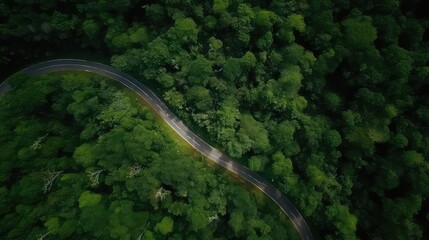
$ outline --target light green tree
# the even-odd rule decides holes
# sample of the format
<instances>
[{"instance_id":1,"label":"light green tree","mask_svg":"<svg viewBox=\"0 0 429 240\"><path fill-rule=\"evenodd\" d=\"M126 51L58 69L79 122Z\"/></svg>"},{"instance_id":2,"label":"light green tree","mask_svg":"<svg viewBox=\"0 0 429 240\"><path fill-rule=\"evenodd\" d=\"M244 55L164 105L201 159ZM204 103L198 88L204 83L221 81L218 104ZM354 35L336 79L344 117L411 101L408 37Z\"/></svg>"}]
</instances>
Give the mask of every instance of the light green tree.
<instances>
[{"instance_id":1,"label":"light green tree","mask_svg":"<svg viewBox=\"0 0 429 240\"><path fill-rule=\"evenodd\" d=\"M99 194L92 193L88 191L85 191L80 195L79 200L79 208L89 207L98 205L102 198L103 197Z\"/></svg>"},{"instance_id":2,"label":"light green tree","mask_svg":"<svg viewBox=\"0 0 429 240\"><path fill-rule=\"evenodd\" d=\"M157 223L155 227L155 230L159 232L163 235L167 235L172 232L174 224L174 222L172 218L168 217L163 217L161 221L162 222Z\"/></svg>"}]
</instances>

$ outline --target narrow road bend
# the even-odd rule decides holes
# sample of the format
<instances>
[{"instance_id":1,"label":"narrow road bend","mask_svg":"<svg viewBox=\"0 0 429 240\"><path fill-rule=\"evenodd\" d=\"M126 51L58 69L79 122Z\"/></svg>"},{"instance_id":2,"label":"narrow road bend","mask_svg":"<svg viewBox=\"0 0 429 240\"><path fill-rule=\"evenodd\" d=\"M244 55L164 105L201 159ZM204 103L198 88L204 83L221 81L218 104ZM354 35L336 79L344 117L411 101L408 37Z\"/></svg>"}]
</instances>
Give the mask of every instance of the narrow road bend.
<instances>
[{"instance_id":1,"label":"narrow road bend","mask_svg":"<svg viewBox=\"0 0 429 240\"><path fill-rule=\"evenodd\" d=\"M246 167L234 161L226 155L211 146L195 134L188 128L184 124L150 89L131 76L125 73L103 64L77 59L57 59L36 64L22 70L24 72L32 76L36 76L44 73L70 70L75 71L82 71L95 73L112 79L122 84L135 92L153 108L167 123L176 132L193 147L209 159L244 179L259 189L272 199L290 219L303 240L315 240L308 225L299 211L288 198L266 180L250 170ZM6 81L0 84L0 96L12 89Z\"/></svg>"}]
</instances>

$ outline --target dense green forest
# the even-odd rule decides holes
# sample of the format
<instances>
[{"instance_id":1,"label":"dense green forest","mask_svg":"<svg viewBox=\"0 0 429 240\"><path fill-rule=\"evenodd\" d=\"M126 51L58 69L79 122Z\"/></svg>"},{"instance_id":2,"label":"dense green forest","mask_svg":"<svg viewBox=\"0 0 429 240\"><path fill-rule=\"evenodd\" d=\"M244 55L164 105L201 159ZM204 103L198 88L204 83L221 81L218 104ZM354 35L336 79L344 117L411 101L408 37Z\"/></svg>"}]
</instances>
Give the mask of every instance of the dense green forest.
<instances>
[{"instance_id":1,"label":"dense green forest","mask_svg":"<svg viewBox=\"0 0 429 240\"><path fill-rule=\"evenodd\" d=\"M233 182L223 173L210 167L198 154L183 146L167 125L163 126L148 107L143 106L134 94L119 89L101 77L90 74L48 74L34 79L20 74L9 80L16 85L22 83L17 89L0 99L0 234L2 239L36 239L45 235L46 239L210 239L299 239L296 231L286 217L279 212L277 206L262 195L246 191L243 187Z\"/></svg>"},{"instance_id":2,"label":"dense green forest","mask_svg":"<svg viewBox=\"0 0 429 240\"><path fill-rule=\"evenodd\" d=\"M213 144L271 181L295 203L310 224L315 237L323 239L420 239L429 237L429 128L429 30L428 2L423 0L290 0L257 1L253 0L170 0L150 1L128 0L75 0L15 1L7 0L0 3L0 53L5 69L15 70L35 61L85 52L130 74L156 89L158 93L180 117Z\"/></svg>"}]
</instances>

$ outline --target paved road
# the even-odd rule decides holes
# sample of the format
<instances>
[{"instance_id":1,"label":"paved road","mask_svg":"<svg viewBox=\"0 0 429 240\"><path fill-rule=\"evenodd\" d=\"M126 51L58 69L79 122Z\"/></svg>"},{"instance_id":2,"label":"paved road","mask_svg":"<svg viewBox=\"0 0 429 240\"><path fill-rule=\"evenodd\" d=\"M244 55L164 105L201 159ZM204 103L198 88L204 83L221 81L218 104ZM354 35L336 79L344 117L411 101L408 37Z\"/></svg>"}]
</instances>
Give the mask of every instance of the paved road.
<instances>
[{"instance_id":1,"label":"paved road","mask_svg":"<svg viewBox=\"0 0 429 240\"><path fill-rule=\"evenodd\" d=\"M135 92L149 104L167 123L174 130L194 148L211 160L244 179L259 189L272 199L291 220L294 226L303 240L313 240L314 238L305 220L296 207L278 190L267 181L244 166L234 161L224 154L211 146L185 126L179 118L175 116L163 102L148 88L134 78L109 66L89 61L73 59L59 59L33 65L23 70L30 75L36 76L48 72L54 72L68 70L73 70L90 72L105 76L119 82ZM0 86L0 97L3 92L11 88L6 82Z\"/></svg>"},{"instance_id":2,"label":"paved road","mask_svg":"<svg viewBox=\"0 0 429 240\"><path fill-rule=\"evenodd\" d=\"M6 81L0 84L0 96L2 96L7 92L11 90L12 90L12 89L9 84L8 85Z\"/></svg>"}]
</instances>

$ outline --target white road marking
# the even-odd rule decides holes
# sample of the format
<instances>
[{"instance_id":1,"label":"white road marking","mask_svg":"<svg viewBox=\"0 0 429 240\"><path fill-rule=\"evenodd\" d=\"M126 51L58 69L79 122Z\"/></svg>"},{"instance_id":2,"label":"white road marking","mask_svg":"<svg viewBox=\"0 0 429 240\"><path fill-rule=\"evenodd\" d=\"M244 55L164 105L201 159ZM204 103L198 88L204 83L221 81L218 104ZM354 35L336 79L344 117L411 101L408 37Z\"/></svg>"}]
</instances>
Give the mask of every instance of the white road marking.
<instances>
[{"instance_id":1,"label":"white road marking","mask_svg":"<svg viewBox=\"0 0 429 240\"><path fill-rule=\"evenodd\" d=\"M180 128L173 120L172 122L179 130Z\"/></svg>"},{"instance_id":2,"label":"white road marking","mask_svg":"<svg viewBox=\"0 0 429 240\"><path fill-rule=\"evenodd\" d=\"M150 100L154 100L144 91L143 92Z\"/></svg>"},{"instance_id":3,"label":"white road marking","mask_svg":"<svg viewBox=\"0 0 429 240\"><path fill-rule=\"evenodd\" d=\"M0 87L4 84L6 83L6 81L2 83L1 82Z\"/></svg>"},{"instance_id":4,"label":"white road marking","mask_svg":"<svg viewBox=\"0 0 429 240\"><path fill-rule=\"evenodd\" d=\"M119 78L132 85L142 92L151 100L153 100L148 94L137 85L127 78L101 67L95 67L87 65L83 65L74 63L70 63L66 64L62 64L52 65L46 67L42 67L34 70L33 71L37 73L44 69L47 69L62 66L68 66L66 67L74 66L90 68L101 71L102 73L109 74L113 75ZM256 184L254 185L263 192L269 197L282 209L284 213L290 217L288 211L286 211L279 202L270 195L267 191ZM243 174L259 182L257 179L241 170L240 170ZM182 135L177 129L173 128L177 133L189 143L185 136ZM213 154L208 155L197 148L197 150L207 157L209 157ZM295 229L299 230L293 218L292 222L295 228ZM178 129L182 129L173 121L172 122ZM232 165L231 163L227 162L226 165ZM306 239L310 240L307 234ZM122 82L126 86L132 90L131 88ZM294 216L293 212L289 212ZM157 98L156 99L157 101L161 101ZM301 225L299 221L296 222ZM150 101L149 104L153 104ZM219 159L216 159L217 163ZM109 77L108 75L103 76ZM232 172L236 172L235 170ZM104 65L99 65L102 66ZM22 71L27 69L27 68ZM130 78L133 79L135 78ZM168 119L163 119L166 120ZM245 166L240 166L243 167Z\"/></svg>"}]
</instances>

